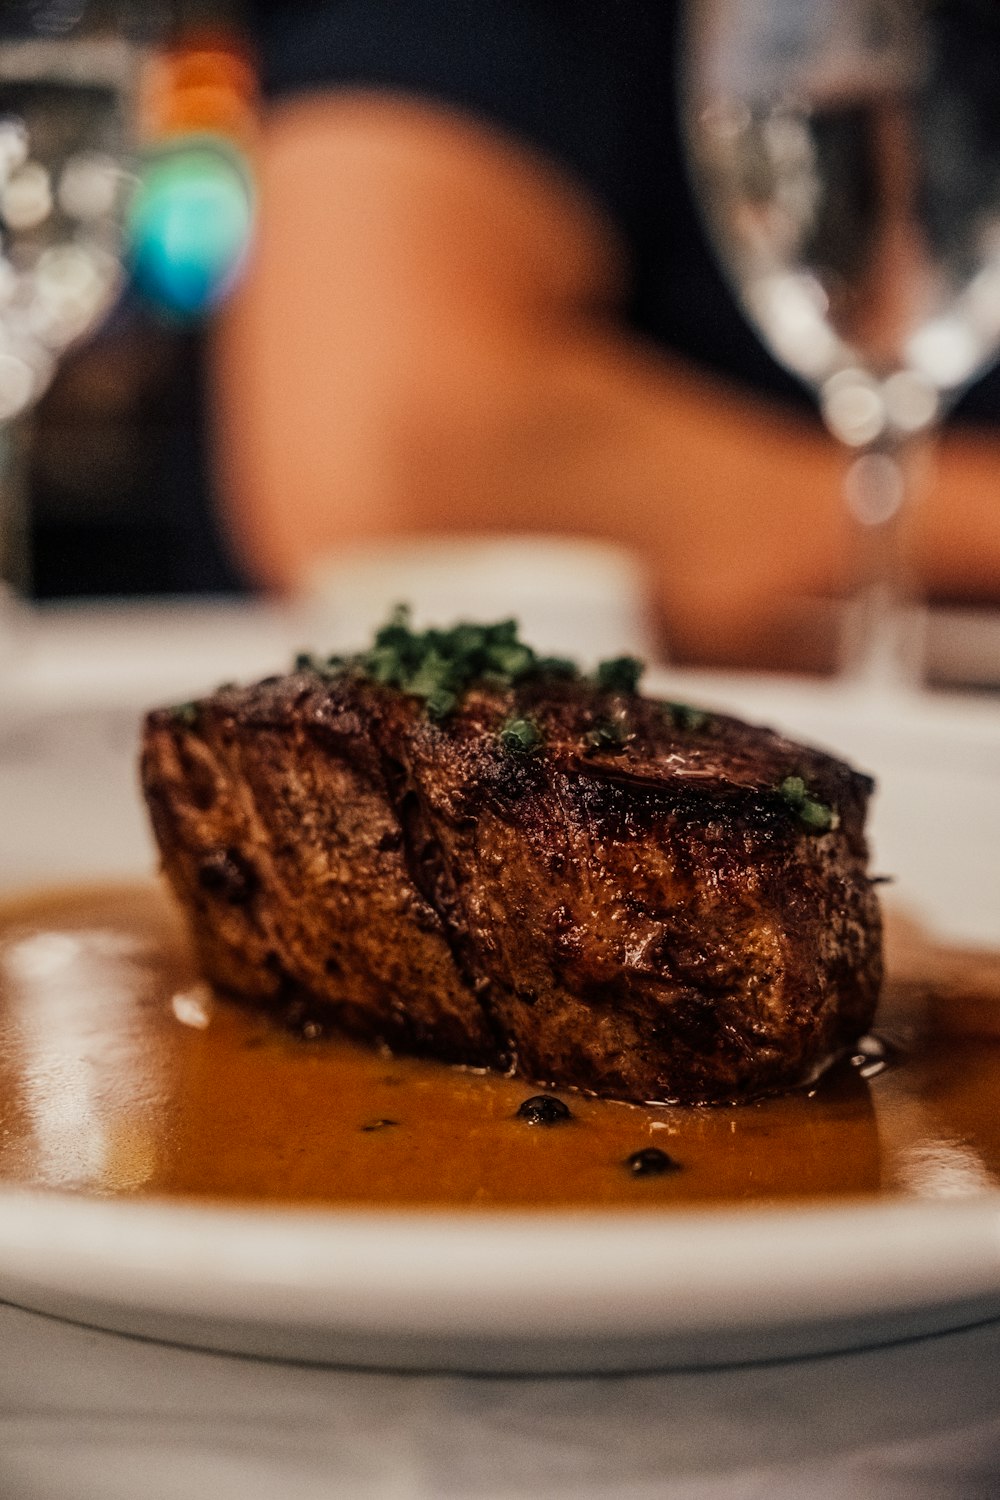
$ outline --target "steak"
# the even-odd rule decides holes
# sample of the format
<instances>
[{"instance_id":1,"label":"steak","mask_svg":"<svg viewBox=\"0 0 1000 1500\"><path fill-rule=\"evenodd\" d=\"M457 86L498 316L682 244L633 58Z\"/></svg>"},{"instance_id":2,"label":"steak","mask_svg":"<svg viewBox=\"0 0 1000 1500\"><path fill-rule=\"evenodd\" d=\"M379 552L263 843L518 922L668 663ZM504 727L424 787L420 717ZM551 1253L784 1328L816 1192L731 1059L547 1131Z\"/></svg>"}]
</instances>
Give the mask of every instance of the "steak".
<instances>
[{"instance_id":1,"label":"steak","mask_svg":"<svg viewBox=\"0 0 1000 1500\"><path fill-rule=\"evenodd\" d=\"M571 1087L632 1101L735 1102L807 1083L857 1039L873 1020L881 974L880 912L868 874L863 821L873 782L822 752L720 714L706 714L637 694L629 663L605 664L595 679L538 659L513 634L513 626L458 627L512 644L505 670L459 670L445 648L453 632L402 668L375 652L333 665L304 662L290 674L148 715L142 756L142 780L168 881L188 916L203 974L223 989L280 1017L308 1019L307 1035L329 1028L407 1053L506 1070L546 1086Z\"/></svg>"}]
</instances>

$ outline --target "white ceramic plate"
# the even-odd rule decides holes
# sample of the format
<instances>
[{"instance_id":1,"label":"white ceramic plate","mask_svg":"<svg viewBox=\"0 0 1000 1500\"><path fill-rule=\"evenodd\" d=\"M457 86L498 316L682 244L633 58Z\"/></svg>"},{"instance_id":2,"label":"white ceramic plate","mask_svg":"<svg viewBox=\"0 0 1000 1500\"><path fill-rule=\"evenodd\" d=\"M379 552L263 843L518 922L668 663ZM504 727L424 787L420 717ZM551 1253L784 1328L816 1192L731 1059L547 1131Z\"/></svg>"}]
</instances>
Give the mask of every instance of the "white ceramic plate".
<instances>
[{"instance_id":1,"label":"white ceramic plate","mask_svg":"<svg viewBox=\"0 0 1000 1500\"><path fill-rule=\"evenodd\" d=\"M6 1191L0 1192L0 1297L24 1306L122 1331L221 1349L368 1366L506 1371L619 1370L761 1359L876 1344L1000 1317L1000 1192L960 1200L783 1211L722 1211L664 1217L263 1212ZM836 749L879 775L883 788L873 820L877 864L898 876L898 898L949 941L1000 947L1000 710L995 702L930 698L876 706L796 683L674 676L661 685L670 695L730 707ZM146 872L151 858L129 768L133 714L118 698L114 709L32 710L0 744L0 886Z\"/></svg>"}]
</instances>

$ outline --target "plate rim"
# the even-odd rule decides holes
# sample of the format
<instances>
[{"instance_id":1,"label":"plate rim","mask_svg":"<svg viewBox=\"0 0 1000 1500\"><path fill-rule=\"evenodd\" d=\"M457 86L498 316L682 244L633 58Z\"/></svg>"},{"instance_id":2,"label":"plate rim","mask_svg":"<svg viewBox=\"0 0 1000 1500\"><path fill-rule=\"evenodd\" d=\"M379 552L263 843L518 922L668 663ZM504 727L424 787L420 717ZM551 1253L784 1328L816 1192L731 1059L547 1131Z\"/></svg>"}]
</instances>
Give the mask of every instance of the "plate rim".
<instances>
[{"instance_id":1,"label":"plate rim","mask_svg":"<svg viewBox=\"0 0 1000 1500\"><path fill-rule=\"evenodd\" d=\"M248 1323L349 1329L383 1337L403 1332L441 1338L479 1334L535 1340L562 1336L673 1335L741 1328L763 1331L779 1323L870 1320L874 1326L916 1310L994 1299L1000 1316L1000 1191L952 1201L851 1200L834 1205L666 1212L453 1212L249 1207L159 1199L129 1201L46 1190L4 1189L0 1191L0 1294L15 1301L30 1291L126 1308Z\"/></svg>"}]
</instances>

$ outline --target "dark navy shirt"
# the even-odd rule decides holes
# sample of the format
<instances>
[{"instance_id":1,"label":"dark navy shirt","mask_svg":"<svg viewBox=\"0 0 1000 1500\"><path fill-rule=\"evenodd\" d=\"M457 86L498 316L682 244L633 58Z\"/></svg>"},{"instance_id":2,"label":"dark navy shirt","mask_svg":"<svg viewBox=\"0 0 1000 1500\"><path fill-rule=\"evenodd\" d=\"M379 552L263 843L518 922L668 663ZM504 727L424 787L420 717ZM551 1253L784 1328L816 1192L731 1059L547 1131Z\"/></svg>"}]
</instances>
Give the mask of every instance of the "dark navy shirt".
<instances>
[{"instance_id":1,"label":"dark navy shirt","mask_svg":"<svg viewBox=\"0 0 1000 1500\"><path fill-rule=\"evenodd\" d=\"M678 104L685 7L681 0L303 0L252 0L250 11L259 42L264 85L271 96L335 85L375 87L432 99L477 117L550 157L581 184L613 219L627 249L630 294L622 315L636 332L721 374L812 410L814 402L797 380L773 361L740 314L715 264L692 197L684 160ZM1000 411L1000 378L990 376L964 398L962 410L989 417Z\"/></svg>"}]
</instances>

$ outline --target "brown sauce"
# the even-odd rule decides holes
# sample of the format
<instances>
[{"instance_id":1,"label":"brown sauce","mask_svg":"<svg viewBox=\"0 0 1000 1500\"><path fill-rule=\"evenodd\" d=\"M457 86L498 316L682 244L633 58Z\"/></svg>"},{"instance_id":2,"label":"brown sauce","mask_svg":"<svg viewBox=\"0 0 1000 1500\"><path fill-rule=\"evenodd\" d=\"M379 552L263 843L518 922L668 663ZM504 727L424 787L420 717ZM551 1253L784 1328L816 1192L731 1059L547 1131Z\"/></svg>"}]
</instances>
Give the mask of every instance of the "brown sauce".
<instances>
[{"instance_id":1,"label":"brown sauce","mask_svg":"<svg viewBox=\"0 0 1000 1500\"><path fill-rule=\"evenodd\" d=\"M29 896L0 905L0 1183L110 1195L196 1197L228 1201L391 1206L679 1208L884 1195L937 1198L977 1192L1000 1184L1000 956L948 955L897 926L890 947L891 977L878 1028L889 1044L886 1064L873 1048L833 1068L814 1089L735 1108L648 1108L560 1093L573 1118L552 1124L528 1124L516 1111L538 1089L525 1082L367 1051L342 1041L298 1039L208 990L197 978L176 912L157 886L138 885ZM652 1146L667 1154L681 1169L637 1176L624 1163Z\"/></svg>"}]
</instances>

